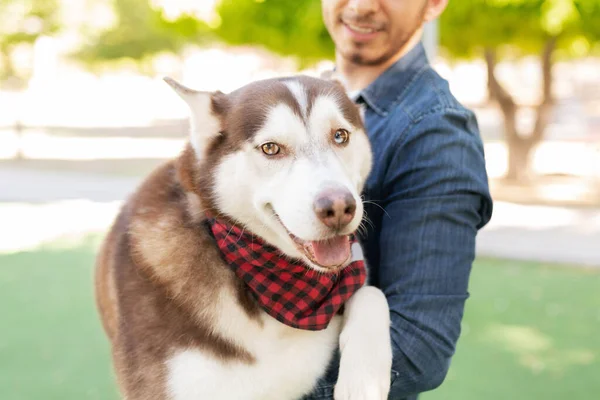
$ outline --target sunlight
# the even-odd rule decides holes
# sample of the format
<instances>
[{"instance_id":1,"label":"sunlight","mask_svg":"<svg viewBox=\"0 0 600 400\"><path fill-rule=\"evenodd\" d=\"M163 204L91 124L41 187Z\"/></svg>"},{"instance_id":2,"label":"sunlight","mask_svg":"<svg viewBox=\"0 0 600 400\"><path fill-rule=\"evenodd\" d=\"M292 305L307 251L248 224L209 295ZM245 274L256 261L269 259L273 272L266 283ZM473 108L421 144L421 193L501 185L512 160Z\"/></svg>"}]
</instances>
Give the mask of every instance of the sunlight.
<instances>
[{"instance_id":1,"label":"sunlight","mask_svg":"<svg viewBox=\"0 0 600 400\"><path fill-rule=\"evenodd\" d=\"M526 326L493 324L489 326L485 334L485 339L503 347L507 351L516 355L518 360L519 364L536 374L540 373L547 370L555 373L563 373L567 368L578 365L590 365L595 361L596 357L593 351L586 349L558 349L550 336L533 327Z\"/></svg>"},{"instance_id":2,"label":"sunlight","mask_svg":"<svg viewBox=\"0 0 600 400\"><path fill-rule=\"evenodd\" d=\"M549 229L573 225L576 221L581 227L581 229L589 233L600 231L600 212L586 211L570 208L563 207L522 205L514 203L510 203L497 201L494 205L494 215L488 226L485 227L486 230L493 230L506 227L521 228L536 230Z\"/></svg>"},{"instance_id":3,"label":"sunlight","mask_svg":"<svg viewBox=\"0 0 600 400\"><path fill-rule=\"evenodd\" d=\"M93 202L81 199L42 204L3 203L0 207L0 254L3 254L34 250L44 244L61 239L71 241L81 238L90 233L104 232L112 222L121 204L119 201L103 203Z\"/></svg>"},{"instance_id":4,"label":"sunlight","mask_svg":"<svg viewBox=\"0 0 600 400\"><path fill-rule=\"evenodd\" d=\"M168 19L175 20L183 14L191 14L206 22L212 21L216 15L215 8L218 2L217 0L204 0L200 1L196 0L151 0L150 3L155 7L163 9Z\"/></svg>"},{"instance_id":5,"label":"sunlight","mask_svg":"<svg viewBox=\"0 0 600 400\"><path fill-rule=\"evenodd\" d=\"M487 337L496 342L503 345L510 351L520 354L531 352L538 352L550 349L552 345L551 339L536 329L528 326L523 326L499 325L492 325L488 330Z\"/></svg>"},{"instance_id":6,"label":"sunlight","mask_svg":"<svg viewBox=\"0 0 600 400\"><path fill-rule=\"evenodd\" d=\"M132 159L155 158L161 159L175 157L183 148L186 138L144 138L122 137L65 137L48 135L41 133L26 133L19 142L14 134L0 135L0 158L11 159L16 152L18 145L21 149L25 158L41 159L78 160L109 159Z\"/></svg>"}]
</instances>

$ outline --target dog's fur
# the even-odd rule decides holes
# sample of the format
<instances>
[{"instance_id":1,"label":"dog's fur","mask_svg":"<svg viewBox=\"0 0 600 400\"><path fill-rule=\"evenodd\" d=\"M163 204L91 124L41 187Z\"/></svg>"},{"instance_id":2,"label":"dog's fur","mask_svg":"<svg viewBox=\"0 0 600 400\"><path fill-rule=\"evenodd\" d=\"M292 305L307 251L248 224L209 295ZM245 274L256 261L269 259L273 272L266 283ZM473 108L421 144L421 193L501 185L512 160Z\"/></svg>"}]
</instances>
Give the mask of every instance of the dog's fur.
<instances>
[{"instance_id":1,"label":"dog's fur","mask_svg":"<svg viewBox=\"0 0 600 400\"><path fill-rule=\"evenodd\" d=\"M382 292L365 285L346 302L343 316L335 316L327 328L321 331L304 331L283 325L261 310L242 282L224 262L204 223L207 211L258 235L291 257L299 258L323 273L324 268L312 262L294 243L287 231L304 240L321 240L332 232L318 220L312 207L316 195L322 190L333 186L346 188L358 202L355 217L341 234L350 234L358 228L364 213L359 195L371 168L371 152L359 110L347 97L341 85L332 81L303 76L257 81L228 94L196 92L170 79L165 79L191 109L191 138L179 157L157 168L126 201L103 244L97 258L96 298L103 325L111 344L114 367L121 392L126 400L149 399L236 399L297 399L311 390L326 368L337 345L341 352L340 372L335 389L335 399L386 399L390 383L391 353L388 305ZM263 142L279 142L283 153L267 158L259 148ZM338 146L331 138L338 127L350 131L350 141Z\"/></svg>"}]
</instances>

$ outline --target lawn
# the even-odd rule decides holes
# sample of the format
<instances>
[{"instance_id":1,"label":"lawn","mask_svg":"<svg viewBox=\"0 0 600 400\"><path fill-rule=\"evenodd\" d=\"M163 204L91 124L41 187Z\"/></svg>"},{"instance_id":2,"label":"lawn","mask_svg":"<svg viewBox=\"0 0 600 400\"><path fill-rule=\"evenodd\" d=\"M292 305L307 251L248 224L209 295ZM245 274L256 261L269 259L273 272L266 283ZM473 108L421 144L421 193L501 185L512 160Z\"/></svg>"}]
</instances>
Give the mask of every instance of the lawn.
<instances>
[{"instance_id":1,"label":"lawn","mask_svg":"<svg viewBox=\"0 0 600 400\"><path fill-rule=\"evenodd\" d=\"M104 337L93 302L93 272L94 252L97 248L99 237L91 236L80 242L71 243L57 242L50 246L34 251L0 255L0 314L3 320L0 336L0 400L25 400L118 399L112 379L108 344Z\"/></svg>"},{"instance_id":2,"label":"lawn","mask_svg":"<svg viewBox=\"0 0 600 400\"><path fill-rule=\"evenodd\" d=\"M507 399L552 399L589 400L600 398L600 271L587 271L575 268L496 260L479 260L474 267L470 287L471 298L467 302L462 334L446 382L438 389L421 397L426 400Z\"/></svg>"},{"instance_id":3,"label":"lawn","mask_svg":"<svg viewBox=\"0 0 600 400\"><path fill-rule=\"evenodd\" d=\"M596 399L600 389L600 271L586 271L581 269L516 262L481 259L474 267L462 336L449 374L442 387L421 397L426 400L447 399ZM93 302L92 269L99 236L92 236L78 242L57 242L34 251L0 255L0 313L3 319L0 336L0 399L13 400L117 399L109 363L108 345L101 329Z\"/></svg>"}]
</instances>

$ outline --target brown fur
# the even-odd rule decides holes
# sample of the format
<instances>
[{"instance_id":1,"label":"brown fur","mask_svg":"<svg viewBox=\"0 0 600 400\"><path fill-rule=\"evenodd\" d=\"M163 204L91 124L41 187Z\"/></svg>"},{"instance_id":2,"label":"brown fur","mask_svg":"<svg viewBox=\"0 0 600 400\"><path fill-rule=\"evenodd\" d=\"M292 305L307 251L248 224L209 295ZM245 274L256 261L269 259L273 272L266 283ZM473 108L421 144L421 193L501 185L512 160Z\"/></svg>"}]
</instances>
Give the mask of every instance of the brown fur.
<instances>
[{"instance_id":1,"label":"brown fur","mask_svg":"<svg viewBox=\"0 0 600 400\"><path fill-rule=\"evenodd\" d=\"M210 333L210 322L202 311L213 303L218 291L228 286L237 292L241 305L253 316L257 315L258 309L240 283L228 268L224 268L220 257L202 221L193 221L188 212L188 200L182 185L177 178L176 162L168 162L155 171L127 202L110 231L98 256L96 289L97 301L104 327L112 344L115 367L121 389L128 399L162 398L164 382L159 378L165 374L162 366L171 349L178 346L196 346L223 359L233 359L251 363L253 356L227 340ZM187 150L178 161L190 156Z\"/></svg>"},{"instance_id":2,"label":"brown fur","mask_svg":"<svg viewBox=\"0 0 600 400\"><path fill-rule=\"evenodd\" d=\"M278 79L252 84L228 95L217 93L213 95L212 110L221 120L222 130L210 140L200 162L189 143L177 159L167 162L155 170L127 200L105 239L97 258L96 281L96 299L103 326L111 343L114 366L121 393L128 399L165 399L165 362L175 348L194 346L223 360L251 363L255 361L251 353L213 332L211 325L219 293L228 289L235 293L239 303L249 316L259 322L260 311L244 285L223 262L205 223L205 211L220 215L211 190L214 168L223 156L238 149L254 135L264 121L266 106L284 101L300 116L299 106L287 88ZM342 93L342 87L332 83L323 87L323 82L305 77L300 81L309 88L308 100L311 105L317 94L323 91ZM346 117L355 124L359 117L357 111L345 96L339 96Z\"/></svg>"}]
</instances>

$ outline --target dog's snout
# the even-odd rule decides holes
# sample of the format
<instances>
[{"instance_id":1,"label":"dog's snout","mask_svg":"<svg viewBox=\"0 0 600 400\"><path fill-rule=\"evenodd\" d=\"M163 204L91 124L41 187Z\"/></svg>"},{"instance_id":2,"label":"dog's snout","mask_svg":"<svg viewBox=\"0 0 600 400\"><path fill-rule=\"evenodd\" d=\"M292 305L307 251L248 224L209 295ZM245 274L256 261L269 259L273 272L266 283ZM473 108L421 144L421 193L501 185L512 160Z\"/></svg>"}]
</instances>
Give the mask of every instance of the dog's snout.
<instances>
[{"instance_id":1,"label":"dog's snout","mask_svg":"<svg viewBox=\"0 0 600 400\"><path fill-rule=\"evenodd\" d=\"M343 228L351 222L354 217L356 210L356 202L350 191L343 189L330 189L319 194L314 202L314 210L318 218L328 227L338 230Z\"/></svg>"}]
</instances>

